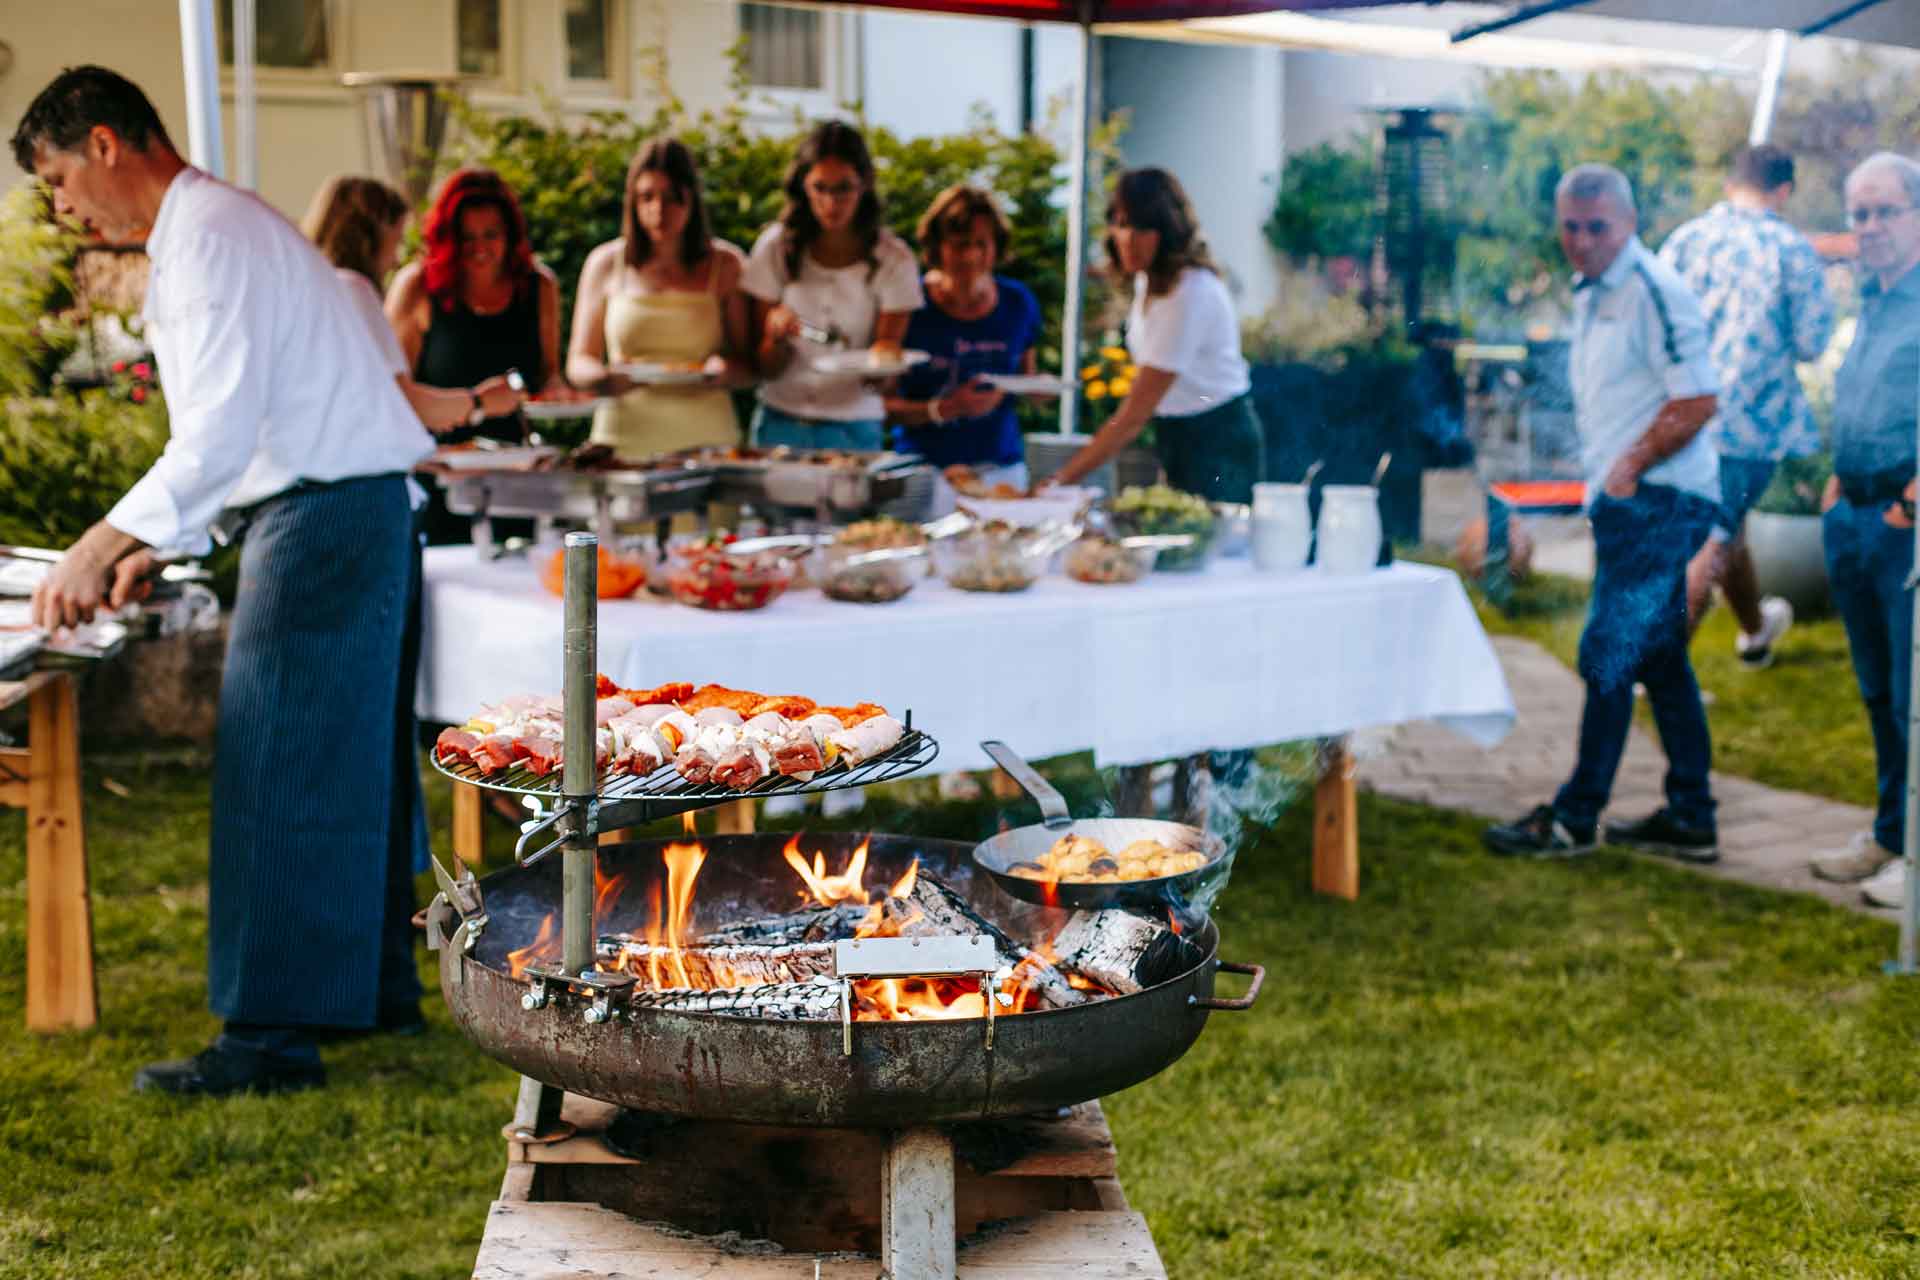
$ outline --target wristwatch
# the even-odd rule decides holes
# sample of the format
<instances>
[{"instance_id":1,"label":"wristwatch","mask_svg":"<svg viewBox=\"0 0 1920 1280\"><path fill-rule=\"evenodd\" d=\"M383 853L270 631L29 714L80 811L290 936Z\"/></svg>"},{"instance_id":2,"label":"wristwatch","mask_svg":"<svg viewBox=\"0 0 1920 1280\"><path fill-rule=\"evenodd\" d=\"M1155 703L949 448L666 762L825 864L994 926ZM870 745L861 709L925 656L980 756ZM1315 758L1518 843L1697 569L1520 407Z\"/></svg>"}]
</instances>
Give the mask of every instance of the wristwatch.
<instances>
[{"instance_id":1,"label":"wristwatch","mask_svg":"<svg viewBox=\"0 0 1920 1280\"><path fill-rule=\"evenodd\" d=\"M471 427L477 427L483 424L489 417L484 407L482 398L478 392L470 389L469 393L472 403L472 407L467 417L467 425Z\"/></svg>"}]
</instances>

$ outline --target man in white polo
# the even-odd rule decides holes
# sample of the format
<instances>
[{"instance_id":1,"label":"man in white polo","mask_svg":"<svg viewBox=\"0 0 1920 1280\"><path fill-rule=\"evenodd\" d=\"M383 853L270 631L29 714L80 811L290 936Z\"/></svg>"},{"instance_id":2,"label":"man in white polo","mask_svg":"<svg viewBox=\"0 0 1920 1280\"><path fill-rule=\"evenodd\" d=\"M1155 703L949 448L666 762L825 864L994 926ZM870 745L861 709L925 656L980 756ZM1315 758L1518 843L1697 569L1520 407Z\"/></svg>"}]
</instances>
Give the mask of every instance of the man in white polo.
<instances>
[{"instance_id":1,"label":"man in white polo","mask_svg":"<svg viewBox=\"0 0 1920 1280\"><path fill-rule=\"evenodd\" d=\"M1711 750L1707 722L1688 654L1687 566L1720 518L1718 459L1700 431L1716 412L1717 379L1708 356L1707 327L1699 304L1678 277L1640 243L1632 187L1616 169L1584 164L1565 174L1556 192L1556 217L1562 248L1575 271L1571 374L1597 568L1577 666L1587 687L1574 772L1553 799L1517 822L1489 828L1482 838L1492 852L1509 856L1566 857L1591 851L1631 727L1636 683L1645 684L1669 764L1665 806L1643 820L1606 827L1605 841L1699 863L1717 860L1717 834L1709 782Z\"/></svg>"}]
</instances>

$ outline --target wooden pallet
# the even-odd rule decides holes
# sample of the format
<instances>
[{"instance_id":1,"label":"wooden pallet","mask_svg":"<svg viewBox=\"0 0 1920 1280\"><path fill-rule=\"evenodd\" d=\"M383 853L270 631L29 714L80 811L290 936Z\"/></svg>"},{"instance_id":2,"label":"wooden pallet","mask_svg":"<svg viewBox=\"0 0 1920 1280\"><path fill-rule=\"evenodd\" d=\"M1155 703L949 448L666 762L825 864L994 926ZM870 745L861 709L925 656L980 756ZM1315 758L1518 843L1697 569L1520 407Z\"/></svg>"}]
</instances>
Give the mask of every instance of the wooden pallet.
<instances>
[{"instance_id":1,"label":"wooden pallet","mask_svg":"<svg viewBox=\"0 0 1920 1280\"><path fill-rule=\"evenodd\" d=\"M92 1028L99 1020L80 771L77 705L72 678L65 672L41 671L19 682L0 682L0 711L24 701L28 704L28 742L24 748L0 748L0 805L27 810L26 854L27 938L26 1024L31 1031L51 1032Z\"/></svg>"},{"instance_id":2,"label":"wooden pallet","mask_svg":"<svg viewBox=\"0 0 1920 1280\"><path fill-rule=\"evenodd\" d=\"M825 1280L871 1280L878 1272L882 1173L888 1135L874 1131L779 1128L684 1120L660 1128L639 1160L614 1154L601 1136L614 1111L606 1105L568 1094L561 1112L577 1134L552 1145L508 1141L509 1164L499 1200L493 1203L474 1273L476 1280L642 1277L658 1280L722 1276L753 1280L820 1276ZM1143 1217L1130 1210L1116 1176L1115 1149L1098 1103L1089 1103L1060 1118L1020 1120L961 1133L954 1175L954 1218L960 1241L955 1275L962 1280L1032 1280L1050 1276L1152 1280L1166 1276ZM972 1170L964 1153L990 1149L1011 1160L987 1174ZM778 1253L740 1245L740 1241L780 1241Z\"/></svg>"}]
</instances>

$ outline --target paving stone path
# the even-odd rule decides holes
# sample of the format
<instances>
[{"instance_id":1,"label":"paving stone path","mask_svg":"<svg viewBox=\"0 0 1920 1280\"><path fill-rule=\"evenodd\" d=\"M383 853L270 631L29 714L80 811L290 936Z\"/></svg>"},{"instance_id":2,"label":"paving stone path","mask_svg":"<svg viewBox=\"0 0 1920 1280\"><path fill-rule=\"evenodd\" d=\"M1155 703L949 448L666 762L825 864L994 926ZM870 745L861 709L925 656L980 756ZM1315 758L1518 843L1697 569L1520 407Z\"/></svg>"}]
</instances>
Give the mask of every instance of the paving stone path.
<instances>
[{"instance_id":1,"label":"paving stone path","mask_svg":"<svg viewBox=\"0 0 1920 1280\"><path fill-rule=\"evenodd\" d=\"M1492 637L1518 709L1515 728L1499 746L1488 751L1438 726L1426 723L1401 726L1385 736L1385 749L1364 752L1359 765L1360 785L1388 796L1509 821L1550 798L1571 771L1584 689L1579 677L1539 645L1513 637ZM1817 881L1806 868L1812 851L1845 844L1852 834L1870 825L1870 810L1715 772L1712 783L1718 806L1721 859L1703 872L1772 888L1811 893L1846 907L1892 921L1897 913L1867 906L1856 888ZM1617 820L1641 817L1662 805L1665 761L1655 738L1636 726L1623 760L1608 815Z\"/></svg>"}]
</instances>

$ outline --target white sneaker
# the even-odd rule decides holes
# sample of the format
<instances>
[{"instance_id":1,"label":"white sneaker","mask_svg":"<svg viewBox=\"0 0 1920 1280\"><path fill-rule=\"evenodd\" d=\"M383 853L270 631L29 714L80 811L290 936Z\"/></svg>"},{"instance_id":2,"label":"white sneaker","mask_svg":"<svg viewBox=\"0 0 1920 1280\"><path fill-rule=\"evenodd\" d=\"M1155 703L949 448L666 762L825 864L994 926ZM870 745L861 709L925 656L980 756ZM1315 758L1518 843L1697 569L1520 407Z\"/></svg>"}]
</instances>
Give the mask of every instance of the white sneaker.
<instances>
[{"instance_id":1,"label":"white sneaker","mask_svg":"<svg viewBox=\"0 0 1920 1280\"><path fill-rule=\"evenodd\" d=\"M1896 860L1898 856L1880 845L1870 830L1857 832L1844 848L1821 851L1811 859L1810 869L1814 877L1832 882L1851 883L1865 881Z\"/></svg>"},{"instance_id":2,"label":"white sneaker","mask_svg":"<svg viewBox=\"0 0 1920 1280\"><path fill-rule=\"evenodd\" d=\"M767 798L763 803L762 814L768 818L794 816L805 813L808 807L809 796L805 794L780 794Z\"/></svg>"},{"instance_id":3,"label":"white sneaker","mask_svg":"<svg viewBox=\"0 0 1920 1280\"><path fill-rule=\"evenodd\" d=\"M1891 908L1901 908L1904 904L1906 881L1906 865L1904 860L1896 860L1888 863L1861 884L1862 896L1870 905Z\"/></svg>"},{"instance_id":4,"label":"white sneaker","mask_svg":"<svg viewBox=\"0 0 1920 1280\"><path fill-rule=\"evenodd\" d=\"M1794 620L1793 610L1789 601L1777 596L1768 596L1759 603L1762 622L1759 632L1751 634L1742 632L1736 636L1736 654L1745 667L1755 670L1763 669L1773 663L1776 645L1790 628Z\"/></svg>"}]
</instances>

